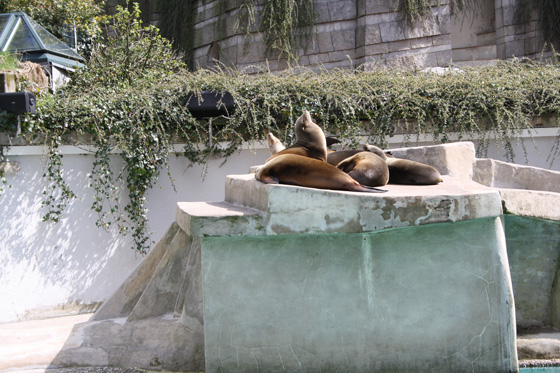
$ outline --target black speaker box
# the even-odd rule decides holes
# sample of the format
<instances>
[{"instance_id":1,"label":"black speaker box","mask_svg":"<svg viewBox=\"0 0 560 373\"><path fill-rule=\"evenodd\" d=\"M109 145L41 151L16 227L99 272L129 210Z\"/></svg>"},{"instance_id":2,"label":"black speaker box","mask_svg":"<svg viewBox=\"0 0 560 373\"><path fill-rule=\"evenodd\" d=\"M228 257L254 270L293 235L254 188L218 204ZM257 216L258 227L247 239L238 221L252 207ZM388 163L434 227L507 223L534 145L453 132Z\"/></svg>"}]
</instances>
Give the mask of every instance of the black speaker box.
<instances>
[{"instance_id":1,"label":"black speaker box","mask_svg":"<svg viewBox=\"0 0 560 373\"><path fill-rule=\"evenodd\" d=\"M188 93L186 100L186 105L188 109L195 118L215 117L232 113L234 109L235 105L232 95L228 92L221 92L203 91L196 93Z\"/></svg>"},{"instance_id":2,"label":"black speaker box","mask_svg":"<svg viewBox=\"0 0 560 373\"><path fill-rule=\"evenodd\" d=\"M11 92L9 93L0 93L0 109L11 113L21 114L26 113L36 114L36 98L34 94L30 92Z\"/></svg>"}]
</instances>

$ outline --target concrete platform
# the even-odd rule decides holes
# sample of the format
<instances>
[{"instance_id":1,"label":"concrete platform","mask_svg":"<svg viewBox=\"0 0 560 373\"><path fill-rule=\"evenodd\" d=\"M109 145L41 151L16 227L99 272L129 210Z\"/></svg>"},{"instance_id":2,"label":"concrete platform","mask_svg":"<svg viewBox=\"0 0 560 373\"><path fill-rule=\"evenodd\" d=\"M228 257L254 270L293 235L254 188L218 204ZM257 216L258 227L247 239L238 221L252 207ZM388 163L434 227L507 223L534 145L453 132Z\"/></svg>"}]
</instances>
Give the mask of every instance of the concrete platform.
<instances>
[{"instance_id":1,"label":"concrete platform","mask_svg":"<svg viewBox=\"0 0 560 373\"><path fill-rule=\"evenodd\" d=\"M438 166L445 182L434 186L387 185L383 194L342 192L281 185L265 185L255 180L253 175L231 175L226 180L226 201L183 203L177 205L176 221L131 277L87 322L75 323L71 334L55 356L31 340L29 345L5 344L13 369L35 369L25 361L26 349L34 344L39 353L32 364L42 367L111 366L200 371L269 369L406 370L457 371L469 370L514 371L518 363L511 282L503 227L504 213L542 219L557 219L560 214L548 205L559 196L553 191L519 190L516 185L495 178L496 166L485 173L473 172L474 148L466 143L406 150L419 160ZM559 334L523 335L517 339L521 359L551 362L560 352ZM485 186L471 180L474 176L488 181ZM527 196L536 201L533 206L523 202ZM42 340L49 344L48 331ZM7 334L17 334L7 326ZM25 356L18 364L16 355Z\"/></svg>"},{"instance_id":2,"label":"concrete platform","mask_svg":"<svg viewBox=\"0 0 560 373\"><path fill-rule=\"evenodd\" d=\"M0 372L35 373L120 373L147 372L150 370L135 368L93 367L80 369L76 368L49 368L54 358L64 347L65 343L77 326L91 319L94 314L85 314L81 315L70 316L14 323L0 324ZM560 366L560 331L551 330L546 332L531 334L518 335L517 339L519 360L520 367L535 367Z\"/></svg>"},{"instance_id":3,"label":"concrete platform","mask_svg":"<svg viewBox=\"0 0 560 373\"><path fill-rule=\"evenodd\" d=\"M4 324L0 324L0 371L22 370L27 371L31 370L35 371L48 368L50 364L67 342L75 326L78 324L86 322L91 318L92 314L84 314L80 315Z\"/></svg>"}]
</instances>

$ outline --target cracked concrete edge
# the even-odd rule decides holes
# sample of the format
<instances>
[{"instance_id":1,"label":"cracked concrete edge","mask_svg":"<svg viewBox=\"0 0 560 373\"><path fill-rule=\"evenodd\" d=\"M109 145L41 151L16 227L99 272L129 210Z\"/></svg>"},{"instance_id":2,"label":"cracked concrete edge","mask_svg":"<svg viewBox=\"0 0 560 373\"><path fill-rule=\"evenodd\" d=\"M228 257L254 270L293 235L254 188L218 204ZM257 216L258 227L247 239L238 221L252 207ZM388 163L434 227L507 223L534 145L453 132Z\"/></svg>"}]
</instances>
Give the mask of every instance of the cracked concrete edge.
<instances>
[{"instance_id":1,"label":"cracked concrete edge","mask_svg":"<svg viewBox=\"0 0 560 373\"><path fill-rule=\"evenodd\" d=\"M505 214L510 214L515 215L556 221L560 220L560 193L530 190L508 189L498 189L502 200Z\"/></svg>"}]
</instances>

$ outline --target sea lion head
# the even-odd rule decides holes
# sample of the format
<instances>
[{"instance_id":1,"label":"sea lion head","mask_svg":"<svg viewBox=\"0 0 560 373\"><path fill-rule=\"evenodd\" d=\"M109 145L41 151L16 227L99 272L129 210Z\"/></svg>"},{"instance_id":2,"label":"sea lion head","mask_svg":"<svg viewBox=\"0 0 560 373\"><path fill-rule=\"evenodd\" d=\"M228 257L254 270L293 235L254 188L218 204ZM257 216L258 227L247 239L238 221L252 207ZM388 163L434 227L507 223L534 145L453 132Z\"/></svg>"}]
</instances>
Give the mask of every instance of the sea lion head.
<instances>
[{"instance_id":1,"label":"sea lion head","mask_svg":"<svg viewBox=\"0 0 560 373\"><path fill-rule=\"evenodd\" d=\"M279 152L285 149L285 147L280 140L271 133L267 133L267 139L269 150L272 156Z\"/></svg>"},{"instance_id":2,"label":"sea lion head","mask_svg":"<svg viewBox=\"0 0 560 373\"><path fill-rule=\"evenodd\" d=\"M327 147L326 140L323 130L316 124L312 120L309 112L305 110L301 116L295 121L295 130L297 138L296 145L299 146L304 147L314 152L320 153L320 157L326 160Z\"/></svg>"}]
</instances>

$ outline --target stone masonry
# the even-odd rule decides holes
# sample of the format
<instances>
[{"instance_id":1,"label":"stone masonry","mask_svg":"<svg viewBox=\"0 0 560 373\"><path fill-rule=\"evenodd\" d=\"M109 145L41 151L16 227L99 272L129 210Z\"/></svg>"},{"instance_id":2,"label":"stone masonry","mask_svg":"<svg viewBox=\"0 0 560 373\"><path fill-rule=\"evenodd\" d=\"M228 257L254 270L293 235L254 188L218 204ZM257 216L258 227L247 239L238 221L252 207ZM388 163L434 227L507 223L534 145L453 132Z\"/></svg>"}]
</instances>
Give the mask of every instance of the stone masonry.
<instances>
[{"instance_id":1,"label":"stone masonry","mask_svg":"<svg viewBox=\"0 0 560 373\"><path fill-rule=\"evenodd\" d=\"M434 6L430 15L423 19L412 23L406 22L396 7L385 2L370 0L348 0L338 1L318 0L315 4L317 15L317 25L314 35L299 52L298 64L302 66L321 66L325 68L344 68L361 65L368 69L372 69L378 66L392 67L403 66L414 68L421 68L437 66L448 66L451 62L451 26L449 8L446 1L441 1L438 6ZM262 34L255 31L248 37L244 35L244 31L234 26L239 13L239 8L231 8L224 16L218 17L215 10L220 0L216 0L199 5L198 18L195 28L194 60L196 65L203 67L211 65L214 60L251 71L254 66L267 64L268 68L273 71L284 69L287 65L285 61L278 61L275 55L268 53ZM223 38L218 43L220 33Z\"/></svg>"},{"instance_id":2,"label":"stone masonry","mask_svg":"<svg viewBox=\"0 0 560 373\"><path fill-rule=\"evenodd\" d=\"M528 56L532 58L549 57L551 52L542 53L544 45L540 32L537 12L533 9L522 19L516 13L518 0L480 0L476 5L456 14L452 14L449 0L434 2L428 15L411 23L398 11L398 1L360 0L315 0L316 24L312 37L302 41L302 47L297 53L298 57L297 64L301 66L332 68L362 67L367 70L378 68L415 68L446 67L452 64L465 65L478 65L492 63L499 59ZM198 0L196 4L196 18L194 26L194 40L193 61L195 67L213 67L217 62L251 73L263 68L278 72L288 67L288 63L267 49L259 26L252 26L248 33L240 15L244 13L242 2L238 0ZM139 0L144 21L157 25L161 22L155 0ZM261 25L260 14L264 6L262 1L256 1L255 25ZM117 4L122 4L124 0L107 0L106 5L109 13L114 12Z\"/></svg>"}]
</instances>

